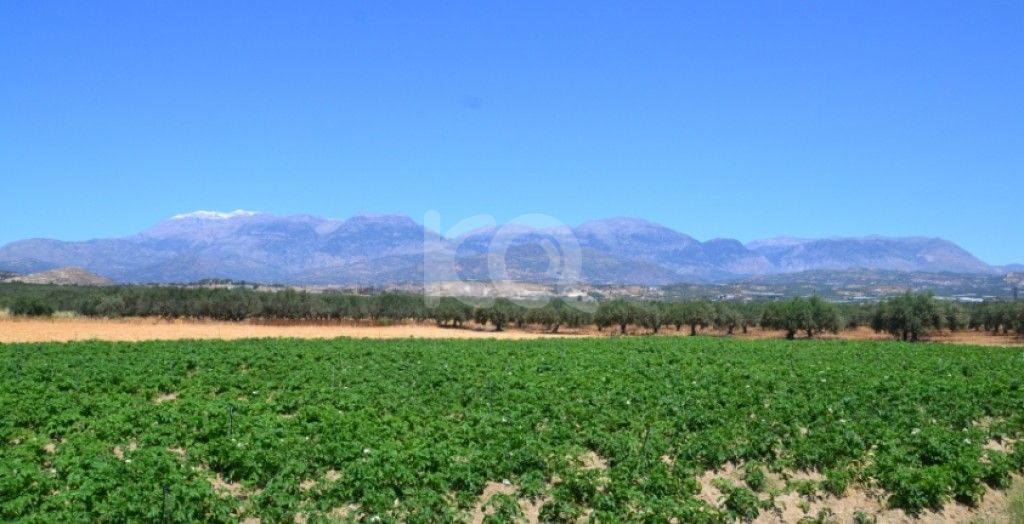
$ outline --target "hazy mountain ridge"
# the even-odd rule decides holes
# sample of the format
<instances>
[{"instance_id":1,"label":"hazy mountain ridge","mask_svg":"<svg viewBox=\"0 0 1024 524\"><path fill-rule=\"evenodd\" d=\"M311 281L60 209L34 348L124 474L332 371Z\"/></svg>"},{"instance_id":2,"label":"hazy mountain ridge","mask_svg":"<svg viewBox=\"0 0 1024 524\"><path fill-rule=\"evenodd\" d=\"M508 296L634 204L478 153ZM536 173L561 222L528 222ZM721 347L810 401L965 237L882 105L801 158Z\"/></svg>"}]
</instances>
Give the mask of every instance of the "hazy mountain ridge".
<instances>
[{"instance_id":1,"label":"hazy mountain ridge","mask_svg":"<svg viewBox=\"0 0 1024 524\"><path fill-rule=\"evenodd\" d=\"M865 237L817 239L777 238L746 243L724 238L704 241L644 219L616 218L587 222L575 228L531 228L524 226L479 229L455 238L444 238L403 215L357 215L342 221L306 215L279 216L239 210L232 212L199 211L176 216L130 237L72 242L44 239L15 241L0 248L0 269L28 273L72 265L120 282L187 282L210 278L302 284L362 284L377 285L453 279L486 280L498 256L505 262L509 278L526 281L552 281L565 269L549 267L547 252L572 248L576 241L582 261L580 279L589 283L662 285L677 282L712 282L745 277L815 270L865 269L967 273L999 273L1000 269L986 264L952 242L936 238ZM438 266L443 263L454 263L454 268Z\"/></svg>"},{"instance_id":2,"label":"hazy mountain ridge","mask_svg":"<svg viewBox=\"0 0 1024 524\"><path fill-rule=\"evenodd\" d=\"M783 243L772 243L768 241L751 242L747 247L764 255L776 267L777 272L788 273L819 269L836 270L859 268L882 269L905 271L949 271L965 273L995 272L994 268L986 264L952 242L936 238L912 237L894 238L875 236L866 237L804 240L788 239Z\"/></svg>"}]
</instances>

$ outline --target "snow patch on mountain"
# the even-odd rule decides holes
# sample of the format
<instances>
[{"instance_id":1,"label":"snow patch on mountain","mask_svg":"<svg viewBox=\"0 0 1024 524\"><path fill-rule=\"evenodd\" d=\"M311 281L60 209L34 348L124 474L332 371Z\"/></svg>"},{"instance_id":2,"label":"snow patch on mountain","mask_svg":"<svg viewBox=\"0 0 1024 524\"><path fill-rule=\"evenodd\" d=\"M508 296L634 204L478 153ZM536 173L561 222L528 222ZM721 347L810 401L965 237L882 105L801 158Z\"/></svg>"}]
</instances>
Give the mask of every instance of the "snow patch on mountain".
<instances>
[{"instance_id":1,"label":"snow patch on mountain","mask_svg":"<svg viewBox=\"0 0 1024 524\"><path fill-rule=\"evenodd\" d=\"M250 217L260 214L259 212L240 209L236 209L235 211L225 212L202 210L193 211L193 212L175 215L170 218L173 220L191 219L212 220L222 220L240 217Z\"/></svg>"}]
</instances>

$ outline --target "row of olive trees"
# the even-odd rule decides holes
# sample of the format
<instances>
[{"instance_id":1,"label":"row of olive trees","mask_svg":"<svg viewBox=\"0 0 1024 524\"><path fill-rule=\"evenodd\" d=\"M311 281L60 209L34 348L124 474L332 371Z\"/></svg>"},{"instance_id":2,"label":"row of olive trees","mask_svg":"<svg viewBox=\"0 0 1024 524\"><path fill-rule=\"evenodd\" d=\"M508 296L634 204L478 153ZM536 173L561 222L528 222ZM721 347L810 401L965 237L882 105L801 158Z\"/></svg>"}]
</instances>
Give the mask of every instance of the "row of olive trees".
<instances>
[{"instance_id":1,"label":"row of olive trees","mask_svg":"<svg viewBox=\"0 0 1024 524\"><path fill-rule=\"evenodd\" d=\"M1012 331L1024 336L1024 304L1016 302L993 302L978 305L971 309L966 321L968 329L981 330L1005 334Z\"/></svg>"},{"instance_id":2,"label":"row of olive trees","mask_svg":"<svg viewBox=\"0 0 1024 524\"><path fill-rule=\"evenodd\" d=\"M713 302L702 300L679 302L631 302L620 299L601 303L593 316L593 323L600 329L618 327L620 333L625 333L628 325L636 325L657 334L663 326L673 326L677 332L688 326L690 335L696 335L698 328L714 327L731 334L738 328L746 332L750 326L756 326L760 319L762 307L758 304L723 302Z\"/></svg>"},{"instance_id":3,"label":"row of olive trees","mask_svg":"<svg viewBox=\"0 0 1024 524\"><path fill-rule=\"evenodd\" d=\"M505 299L499 299L488 305L473 308L456 299L444 298L431 313L439 325L456 326L473 319L477 324L490 324L498 331L509 325L523 326L527 324L538 325L552 332L557 332L561 326L576 328L586 325L596 325L599 330L617 326L619 333L626 333L628 326L637 326L656 333L666 326L674 326L677 331L687 326L693 336L699 328L713 327L731 334L737 329L745 330L758 324L762 308L759 304L751 304L702 301L674 302L647 302L616 300L602 302L595 307L583 307L556 299L540 307L526 307Z\"/></svg>"},{"instance_id":4,"label":"row of olive trees","mask_svg":"<svg viewBox=\"0 0 1024 524\"><path fill-rule=\"evenodd\" d=\"M804 332L809 339L824 332L837 333L842 327L839 309L834 305L824 301L818 297L812 297L808 299L798 298L785 301L771 303L765 310L760 323L762 328L785 330L787 339L793 339L798 332Z\"/></svg>"},{"instance_id":5,"label":"row of olive trees","mask_svg":"<svg viewBox=\"0 0 1024 524\"><path fill-rule=\"evenodd\" d=\"M196 288L172 286L120 286L102 287L40 286L18 284L2 284L0 288L0 308L9 310L16 315L47 315L59 310L92 317L135 317L202 318L225 320L263 319L270 320L338 320L343 319L380 321L403 319L429 319L430 310L420 295L389 293L365 296L334 292L315 293L288 289L272 291L258 291L246 288Z\"/></svg>"},{"instance_id":6,"label":"row of olive trees","mask_svg":"<svg viewBox=\"0 0 1024 524\"><path fill-rule=\"evenodd\" d=\"M987 330L997 333L1016 332L1024 337L1024 303L995 303L980 305L967 309L957 303L937 301L931 294L908 293L873 304L832 304L818 297L797 298L767 303L712 302L703 300L679 302L646 302L615 300L600 303L593 314L584 313L557 300L542 308L527 309L506 300L499 300L489 307L463 311L463 319L473 318L479 324L490 323L499 331L509 324L517 325L534 324L556 332L561 324L576 327L593 323L598 329L615 328L624 335L629 326L636 326L657 334L664 326L674 326L677 331L687 326L690 335L697 335L698 329L713 328L732 335L739 328L745 333L751 327L784 331L787 339L794 339L799 333L811 338L827 332L832 333L867 325L877 332L886 332L901 340L913 342L936 330L960 331L966 329Z\"/></svg>"},{"instance_id":7,"label":"row of olive trees","mask_svg":"<svg viewBox=\"0 0 1024 524\"><path fill-rule=\"evenodd\" d=\"M475 308L471 313L465 309L460 316L446 312L459 310L453 300L438 307L447 313L439 318L439 323L447 323L449 318L472 319L479 324L490 324L499 331L509 324L520 326L527 324L540 325L553 332L563 325L574 327L593 324L600 330L615 328L623 335L631 325L656 333L666 326L674 327L677 332L687 328L691 336L698 334L698 329L714 328L730 335L738 329L745 333L752 327L785 330L788 338L794 338L798 331L812 337L823 332L836 332L843 327L838 307L815 297L808 299L799 298L767 304L697 300L680 302L664 302L613 300L600 303L591 315L558 300L539 308L524 308L506 300L499 300L488 306Z\"/></svg>"},{"instance_id":8,"label":"row of olive trees","mask_svg":"<svg viewBox=\"0 0 1024 524\"><path fill-rule=\"evenodd\" d=\"M459 299L445 297L435 303L425 301L422 295L395 293L358 295L335 292L314 293L294 290L258 291L246 288L197 288L170 286L116 286L101 288L0 284L0 307L18 315L45 316L57 311L70 311L89 317L154 316L170 318L206 318L226 320L368 320L378 323L407 320L432 320L442 326L461 326L471 321L501 330L508 326L535 325L556 333L562 326L573 328L594 324L600 330L614 328L625 334L630 325L656 333L668 326L696 335L700 329L713 328L729 334L754 327L784 331L789 339L801 334L812 337L822 333L866 326L904 340L917 341L931 331L971 329L1024 335L1024 303L985 303L967 307L937 300L929 294L906 294L874 304L831 304L817 297L792 299L767 303L717 302L702 300L667 302L612 300L588 306L556 299L541 307L525 307L503 298L476 306Z\"/></svg>"},{"instance_id":9,"label":"row of olive trees","mask_svg":"<svg viewBox=\"0 0 1024 524\"><path fill-rule=\"evenodd\" d=\"M932 331L941 330L958 331L966 329L982 330L1006 334L1012 331L1024 337L1024 303L1010 302L997 302L981 304L966 309L957 304L937 301L931 294L925 293L919 294L907 293L881 302L875 307L870 326L877 332L885 332L901 340L908 341L917 341Z\"/></svg>"}]
</instances>

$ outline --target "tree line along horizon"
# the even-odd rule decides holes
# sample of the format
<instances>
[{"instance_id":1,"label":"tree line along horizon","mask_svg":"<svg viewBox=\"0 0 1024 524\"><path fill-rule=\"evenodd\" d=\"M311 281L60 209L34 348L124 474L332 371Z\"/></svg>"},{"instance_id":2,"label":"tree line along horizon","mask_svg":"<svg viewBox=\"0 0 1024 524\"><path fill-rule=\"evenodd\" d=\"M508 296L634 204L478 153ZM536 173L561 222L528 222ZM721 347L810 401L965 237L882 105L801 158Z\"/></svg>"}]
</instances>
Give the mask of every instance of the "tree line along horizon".
<instances>
[{"instance_id":1,"label":"tree line along horizon","mask_svg":"<svg viewBox=\"0 0 1024 524\"><path fill-rule=\"evenodd\" d=\"M904 341L916 341L937 330L972 330L1024 336L1024 302L995 301L973 304L962 304L939 300L929 293L906 293L871 303L830 303L816 296L749 302L700 299L680 301L634 301L619 299L601 301L587 309L558 298L531 307L502 298L492 300L440 297L429 304L421 294L387 292L367 295L328 291L315 293L291 289L265 291L248 288L219 288L167 286L120 286L98 287L0 283L0 308L15 316L52 316L60 311L90 317L150 317L223 320L308 321L368 321L383 324L405 321L434 321L438 326L461 327L470 322L500 331L509 326L537 326L554 333L562 327L596 326L598 330L613 329L624 335L630 326L654 334L664 329L687 330L691 336L710 328L730 335L738 331L745 333L751 328L783 331L788 339L813 336L866 326Z\"/></svg>"}]
</instances>

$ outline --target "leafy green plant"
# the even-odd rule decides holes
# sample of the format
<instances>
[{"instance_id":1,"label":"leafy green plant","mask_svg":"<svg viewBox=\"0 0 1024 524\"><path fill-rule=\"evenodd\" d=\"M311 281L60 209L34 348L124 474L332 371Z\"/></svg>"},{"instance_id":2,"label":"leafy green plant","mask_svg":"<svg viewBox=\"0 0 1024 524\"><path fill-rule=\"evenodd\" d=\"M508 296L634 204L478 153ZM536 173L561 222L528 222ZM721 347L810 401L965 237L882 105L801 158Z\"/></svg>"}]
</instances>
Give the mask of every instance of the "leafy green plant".
<instances>
[{"instance_id":1,"label":"leafy green plant","mask_svg":"<svg viewBox=\"0 0 1024 524\"><path fill-rule=\"evenodd\" d=\"M952 500L975 501L986 485L1005 490L1014 471L1024 471L1022 446L1006 454L982 448L991 433L1018 440L1024 431L1020 400L1024 382L1024 350L881 342L755 341L701 337L513 340L264 340L0 345L0 521L114 521L231 522L250 517L283 522L303 513L312 523L344 515L342 520L426 522L458 520L474 509L487 483L508 481L517 492L493 502L504 517L514 513L513 500L543 501L541 521L570 522L585 516L597 520L712 522L749 517L772 503L767 471L822 470L825 480L792 484L805 498L840 492L861 475L875 479L892 506L916 513ZM740 473L749 488L727 487L721 509L700 501L699 477L728 463L745 465ZM998 430L970 425L983 416L998 421ZM381 299L378 306L399 307L402 300Z\"/></svg>"},{"instance_id":2,"label":"leafy green plant","mask_svg":"<svg viewBox=\"0 0 1024 524\"><path fill-rule=\"evenodd\" d=\"M876 524L878 520L876 516L863 511L858 510L854 513L853 518L853 524Z\"/></svg>"},{"instance_id":3,"label":"leafy green plant","mask_svg":"<svg viewBox=\"0 0 1024 524\"><path fill-rule=\"evenodd\" d=\"M806 516L798 520L799 524L837 524L838 520L832 510L828 508L821 508L815 516Z\"/></svg>"},{"instance_id":4,"label":"leafy green plant","mask_svg":"<svg viewBox=\"0 0 1024 524\"><path fill-rule=\"evenodd\" d=\"M813 500L817 498L818 490L818 482L810 480L802 480L791 483L791 488L802 496L810 500Z\"/></svg>"},{"instance_id":5,"label":"leafy green plant","mask_svg":"<svg viewBox=\"0 0 1024 524\"><path fill-rule=\"evenodd\" d=\"M735 518L746 521L750 521L757 517L760 511L760 502L756 494L749 489L737 486L723 479L719 479L715 484L722 492L725 496L722 504L727 513Z\"/></svg>"},{"instance_id":6,"label":"leafy green plant","mask_svg":"<svg viewBox=\"0 0 1024 524\"><path fill-rule=\"evenodd\" d=\"M755 492L761 492L765 490L767 486L767 477L762 466L757 462L751 462L746 464L744 473L745 473L744 479L748 487Z\"/></svg>"},{"instance_id":7,"label":"leafy green plant","mask_svg":"<svg viewBox=\"0 0 1024 524\"><path fill-rule=\"evenodd\" d=\"M843 468L833 468L825 471L825 479L822 484L823 488L829 493L837 497L841 497L847 490L853 479L853 474L849 469Z\"/></svg>"},{"instance_id":8,"label":"leafy green plant","mask_svg":"<svg viewBox=\"0 0 1024 524\"><path fill-rule=\"evenodd\" d=\"M952 482L947 471L941 466L914 467L910 466L899 466L882 480L884 486L890 494L889 505L904 509L914 516L924 509L939 510L951 495L949 487Z\"/></svg>"},{"instance_id":9,"label":"leafy green plant","mask_svg":"<svg viewBox=\"0 0 1024 524\"><path fill-rule=\"evenodd\" d=\"M489 510L483 522L487 524L493 524L513 522L523 515L516 499L506 494L495 494L489 500L485 506L485 510Z\"/></svg>"}]
</instances>

